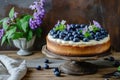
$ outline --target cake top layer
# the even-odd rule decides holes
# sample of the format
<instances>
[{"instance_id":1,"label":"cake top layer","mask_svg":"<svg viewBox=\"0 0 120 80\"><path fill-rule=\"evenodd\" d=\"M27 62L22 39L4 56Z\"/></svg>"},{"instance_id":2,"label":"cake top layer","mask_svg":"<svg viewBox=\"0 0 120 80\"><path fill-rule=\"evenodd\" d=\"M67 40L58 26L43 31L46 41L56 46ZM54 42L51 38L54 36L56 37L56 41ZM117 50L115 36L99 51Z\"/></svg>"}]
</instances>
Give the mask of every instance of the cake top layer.
<instances>
[{"instance_id":1,"label":"cake top layer","mask_svg":"<svg viewBox=\"0 0 120 80\"><path fill-rule=\"evenodd\" d=\"M59 20L53 29L51 29L49 33L50 35L51 36L55 39L60 39L66 41L80 42L82 40L84 42L88 42L92 40L94 40L98 41L103 39L107 37L108 37L108 32L103 28L101 26L98 22L93 20L93 24L88 24L90 25L84 24L64 24L67 22L63 20L60 22Z\"/></svg>"}]
</instances>

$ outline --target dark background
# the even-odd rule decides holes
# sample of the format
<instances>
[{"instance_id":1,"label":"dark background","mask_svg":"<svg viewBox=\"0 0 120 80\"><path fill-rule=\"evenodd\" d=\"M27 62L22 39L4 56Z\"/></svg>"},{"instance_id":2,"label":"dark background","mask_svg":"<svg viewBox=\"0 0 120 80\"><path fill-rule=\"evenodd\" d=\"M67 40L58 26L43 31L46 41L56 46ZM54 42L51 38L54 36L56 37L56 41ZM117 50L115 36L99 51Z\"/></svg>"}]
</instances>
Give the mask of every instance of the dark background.
<instances>
[{"instance_id":1,"label":"dark background","mask_svg":"<svg viewBox=\"0 0 120 80\"><path fill-rule=\"evenodd\" d=\"M67 23L86 23L88 24L94 20L98 21L109 33L111 35L111 39L112 49L114 49L116 51L120 51L120 0L46 0L45 6L46 14L42 25L41 26L41 27L43 31L42 36L41 38L37 38L33 48L33 50L41 50L42 45L46 44L45 43L45 40L46 36L49 31L54 25L58 20L63 20L61 19L67 20ZM30 4L32 4L34 0L0 0L0 18L4 18L3 17L8 15L9 10L14 6L16 11L20 13L28 13L32 14L32 11L28 8ZM13 46L14 45L10 46L5 45L0 47L0 50L15 50L18 49Z\"/></svg>"}]
</instances>

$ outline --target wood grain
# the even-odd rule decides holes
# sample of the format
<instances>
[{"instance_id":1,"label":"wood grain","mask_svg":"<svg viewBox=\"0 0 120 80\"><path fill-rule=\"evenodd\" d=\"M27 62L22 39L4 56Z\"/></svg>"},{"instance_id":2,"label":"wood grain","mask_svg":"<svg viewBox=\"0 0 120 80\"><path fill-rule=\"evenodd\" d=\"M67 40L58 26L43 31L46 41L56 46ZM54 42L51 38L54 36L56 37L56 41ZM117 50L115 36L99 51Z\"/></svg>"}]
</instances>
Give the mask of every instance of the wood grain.
<instances>
[{"instance_id":1,"label":"wood grain","mask_svg":"<svg viewBox=\"0 0 120 80\"><path fill-rule=\"evenodd\" d=\"M100 68L99 66L98 72L95 74L87 75L77 76L73 75L69 75L62 73L60 77L56 77L54 74L52 69L48 69L36 70L35 67L28 67L28 69L27 73L22 80L103 80L105 79L101 77L104 75L104 74L112 72L116 70L117 68L111 66L107 66L105 67L106 66L101 66ZM24 59L29 61L30 60L34 60L44 58L46 58L45 55L44 55L39 51L35 52L37 51L34 51L34 54L29 56L18 56L16 53L16 51L0 51L0 55L4 55L3 54L15 59L22 60ZM116 60L120 60L120 55L119 53L111 52L113 53L112 56L115 57ZM109 63L110 62L105 63L105 61L101 62L102 61L100 60L99 60L95 63L100 65L100 63L104 64L103 63L107 64L108 65ZM110 80L118 80L120 79L110 78ZM58 64L58 62L56 63L50 63L53 64ZM58 59L54 59L53 61L54 61ZM37 65L41 64L41 62L38 64Z\"/></svg>"}]
</instances>

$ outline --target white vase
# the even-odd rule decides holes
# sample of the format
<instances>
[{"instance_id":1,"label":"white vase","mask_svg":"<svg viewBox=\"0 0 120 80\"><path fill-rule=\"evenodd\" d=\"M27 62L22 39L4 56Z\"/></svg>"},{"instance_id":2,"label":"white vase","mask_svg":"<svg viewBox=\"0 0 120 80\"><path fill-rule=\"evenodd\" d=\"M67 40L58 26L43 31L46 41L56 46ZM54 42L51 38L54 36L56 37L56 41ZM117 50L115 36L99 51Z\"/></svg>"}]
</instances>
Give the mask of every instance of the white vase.
<instances>
[{"instance_id":1,"label":"white vase","mask_svg":"<svg viewBox=\"0 0 120 80\"><path fill-rule=\"evenodd\" d=\"M32 36L34 37L29 41L26 40L26 38L21 38L14 40L13 39L13 43L17 48L21 49L16 53L19 55L25 56L26 55L31 55L32 53L30 50L32 47L34 43L36 36Z\"/></svg>"}]
</instances>

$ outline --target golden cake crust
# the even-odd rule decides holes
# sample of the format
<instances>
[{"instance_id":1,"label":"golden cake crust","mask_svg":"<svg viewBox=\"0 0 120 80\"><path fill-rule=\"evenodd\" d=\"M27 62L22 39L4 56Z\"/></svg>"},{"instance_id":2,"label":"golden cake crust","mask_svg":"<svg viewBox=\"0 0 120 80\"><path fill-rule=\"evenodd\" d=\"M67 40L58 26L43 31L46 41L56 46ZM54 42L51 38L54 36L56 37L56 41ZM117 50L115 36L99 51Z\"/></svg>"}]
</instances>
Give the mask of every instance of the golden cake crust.
<instances>
[{"instance_id":1,"label":"golden cake crust","mask_svg":"<svg viewBox=\"0 0 120 80\"><path fill-rule=\"evenodd\" d=\"M87 45L78 46L66 45L57 43L48 39L48 37L46 37L47 47L47 49L55 54L66 56L88 56L97 55L102 53L106 51L110 48L110 39L106 42L101 44L91 45L87 46Z\"/></svg>"}]
</instances>

